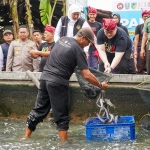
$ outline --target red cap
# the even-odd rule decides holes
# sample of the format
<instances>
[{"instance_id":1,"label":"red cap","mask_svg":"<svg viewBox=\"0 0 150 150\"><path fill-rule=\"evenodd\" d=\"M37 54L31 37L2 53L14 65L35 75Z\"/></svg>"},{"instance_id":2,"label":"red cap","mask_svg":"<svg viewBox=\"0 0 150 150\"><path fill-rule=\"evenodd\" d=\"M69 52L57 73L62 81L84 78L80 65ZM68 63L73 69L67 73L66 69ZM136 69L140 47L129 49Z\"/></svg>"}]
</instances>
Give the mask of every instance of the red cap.
<instances>
[{"instance_id":1,"label":"red cap","mask_svg":"<svg viewBox=\"0 0 150 150\"><path fill-rule=\"evenodd\" d=\"M91 13L97 14L97 9L94 8L89 6L88 9L88 14Z\"/></svg>"},{"instance_id":2,"label":"red cap","mask_svg":"<svg viewBox=\"0 0 150 150\"><path fill-rule=\"evenodd\" d=\"M147 11L147 15L150 15L150 11Z\"/></svg>"},{"instance_id":3,"label":"red cap","mask_svg":"<svg viewBox=\"0 0 150 150\"><path fill-rule=\"evenodd\" d=\"M144 10L142 10L142 16L146 14L146 15L150 15L150 11Z\"/></svg>"},{"instance_id":4,"label":"red cap","mask_svg":"<svg viewBox=\"0 0 150 150\"><path fill-rule=\"evenodd\" d=\"M54 33L55 32L55 28L53 26L47 25L46 26L44 30L49 32Z\"/></svg>"},{"instance_id":5,"label":"red cap","mask_svg":"<svg viewBox=\"0 0 150 150\"><path fill-rule=\"evenodd\" d=\"M103 28L109 31L110 30L114 30L115 29L117 25L116 21L115 21L112 19L103 18L102 20L103 26Z\"/></svg>"}]
</instances>

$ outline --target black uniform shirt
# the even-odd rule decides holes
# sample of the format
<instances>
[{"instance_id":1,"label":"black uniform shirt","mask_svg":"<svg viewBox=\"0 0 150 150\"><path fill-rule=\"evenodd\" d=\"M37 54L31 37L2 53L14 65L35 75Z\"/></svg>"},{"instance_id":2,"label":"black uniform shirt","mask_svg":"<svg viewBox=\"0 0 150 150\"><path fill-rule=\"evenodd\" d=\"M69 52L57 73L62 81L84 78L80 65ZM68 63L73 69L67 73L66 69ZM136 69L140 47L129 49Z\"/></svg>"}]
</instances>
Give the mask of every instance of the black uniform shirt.
<instances>
[{"instance_id":1,"label":"black uniform shirt","mask_svg":"<svg viewBox=\"0 0 150 150\"><path fill-rule=\"evenodd\" d=\"M86 69L88 68L87 62L86 60L85 53L83 50L74 38L68 37L61 37L56 43L51 51L51 53L47 60L44 70L41 76L41 80L48 80L49 82L56 83L68 86L69 84L69 80L71 76L74 71L74 70L77 65L79 70Z\"/></svg>"},{"instance_id":2,"label":"black uniform shirt","mask_svg":"<svg viewBox=\"0 0 150 150\"><path fill-rule=\"evenodd\" d=\"M50 43L46 42L45 42L41 44L40 44L38 48L39 51L46 52L51 51L52 47L54 46L55 42ZM39 67L39 71L42 72L47 60L47 57L41 57L41 59Z\"/></svg>"},{"instance_id":3,"label":"black uniform shirt","mask_svg":"<svg viewBox=\"0 0 150 150\"><path fill-rule=\"evenodd\" d=\"M89 21L88 22L88 23L90 26L92 30L96 37L98 32L102 27L102 24L98 22L97 21L93 23ZM92 44L89 49L89 52L95 51L96 49L94 45Z\"/></svg>"},{"instance_id":4,"label":"black uniform shirt","mask_svg":"<svg viewBox=\"0 0 150 150\"><path fill-rule=\"evenodd\" d=\"M125 59L130 59L130 56L132 48L132 42L130 38L123 29L122 29L118 27L117 29L117 33L116 34L112 39L108 39L106 35L104 34L104 30L103 28L99 30L98 34L97 35L97 43L98 45L105 44L105 48L107 55L108 57L108 55L113 57L115 56L115 52L124 52L124 56L123 57L127 58Z\"/></svg>"}]
</instances>

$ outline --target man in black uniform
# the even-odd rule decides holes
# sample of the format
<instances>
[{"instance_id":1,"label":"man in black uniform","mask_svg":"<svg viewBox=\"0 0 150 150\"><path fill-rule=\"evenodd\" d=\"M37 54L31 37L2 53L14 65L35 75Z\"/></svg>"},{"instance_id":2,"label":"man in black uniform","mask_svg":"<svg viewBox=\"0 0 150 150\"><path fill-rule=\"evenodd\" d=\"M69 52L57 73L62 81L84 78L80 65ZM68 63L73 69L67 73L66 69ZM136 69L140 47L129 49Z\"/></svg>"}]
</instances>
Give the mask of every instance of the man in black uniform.
<instances>
[{"instance_id":1,"label":"man in black uniform","mask_svg":"<svg viewBox=\"0 0 150 150\"><path fill-rule=\"evenodd\" d=\"M117 66L117 73L120 74L126 74L130 73L130 69L129 69L131 64L130 59L131 52L132 48L132 44L131 40L124 30L120 28L117 28L116 21L115 21L112 19L107 19L103 18L103 29L100 29L97 35L97 46L101 59L99 65L99 70L103 72L104 71L109 73L112 72Z\"/></svg>"},{"instance_id":2,"label":"man in black uniform","mask_svg":"<svg viewBox=\"0 0 150 150\"><path fill-rule=\"evenodd\" d=\"M69 123L68 100L68 92L69 80L76 66L77 66L84 78L92 84L104 90L106 89L108 85L104 82L100 83L94 75L89 71L88 66L86 60L85 54L83 50L84 47L90 44L90 42L94 43L94 37L92 31L87 27L79 30L75 37L63 37L58 40L54 46L48 58L42 74L40 80L40 88L38 91L37 99L36 101L35 108L33 108L28 117L26 124L27 125L26 130L24 137L26 138L30 136L33 130L34 131L36 127L36 125L40 122L42 122L49 112L49 111L52 107L54 119L57 126L59 136L61 140L66 140L67 138L67 131L69 128Z\"/></svg>"},{"instance_id":3,"label":"man in black uniform","mask_svg":"<svg viewBox=\"0 0 150 150\"><path fill-rule=\"evenodd\" d=\"M41 58L39 67L39 71L42 72L47 60L47 58L50 54L50 52L52 49L55 43L54 40L54 36L55 28L52 26L48 25L47 24L45 28L44 37L46 42L42 43L39 45L38 50L31 50L30 53L33 58L37 58L39 55Z\"/></svg>"},{"instance_id":4,"label":"man in black uniform","mask_svg":"<svg viewBox=\"0 0 150 150\"><path fill-rule=\"evenodd\" d=\"M89 25L92 30L95 37L95 40L98 40L96 39L97 33L102 27L102 24L98 22L95 20L97 15L97 9L96 9L92 7L88 7L88 14L89 20L87 21ZM89 48L88 52L88 56L87 63L88 61L88 66L94 69L98 70L98 63L100 58L96 47L96 41L94 46L94 44L92 44Z\"/></svg>"}]
</instances>

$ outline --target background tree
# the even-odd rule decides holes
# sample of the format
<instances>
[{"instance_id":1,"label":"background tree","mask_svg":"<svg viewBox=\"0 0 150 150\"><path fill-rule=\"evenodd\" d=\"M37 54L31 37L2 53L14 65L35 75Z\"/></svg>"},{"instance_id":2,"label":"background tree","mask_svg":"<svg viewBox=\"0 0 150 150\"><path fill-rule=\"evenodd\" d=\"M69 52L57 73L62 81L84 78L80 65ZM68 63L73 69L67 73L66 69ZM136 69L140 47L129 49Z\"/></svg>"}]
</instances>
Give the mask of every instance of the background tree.
<instances>
[{"instance_id":1,"label":"background tree","mask_svg":"<svg viewBox=\"0 0 150 150\"><path fill-rule=\"evenodd\" d=\"M30 0L25 0L26 14L25 18L26 18L28 24L29 30L30 35L29 38L32 39L32 35L34 27L33 26L32 13L30 8L32 7L30 3Z\"/></svg>"},{"instance_id":2,"label":"background tree","mask_svg":"<svg viewBox=\"0 0 150 150\"><path fill-rule=\"evenodd\" d=\"M63 14L63 16L66 16L66 0L62 0L63 4L62 10Z\"/></svg>"},{"instance_id":3,"label":"background tree","mask_svg":"<svg viewBox=\"0 0 150 150\"><path fill-rule=\"evenodd\" d=\"M44 26L47 24L51 25L53 14L57 1L58 0L54 0L53 8L52 5L51 7L50 0L40 0L40 4L39 8L40 10L40 14L41 20Z\"/></svg>"},{"instance_id":4,"label":"background tree","mask_svg":"<svg viewBox=\"0 0 150 150\"><path fill-rule=\"evenodd\" d=\"M13 24L13 27L14 39L17 39L18 38L19 24L18 16L17 7L18 0L9 0L10 8L11 16Z\"/></svg>"}]
</instances>

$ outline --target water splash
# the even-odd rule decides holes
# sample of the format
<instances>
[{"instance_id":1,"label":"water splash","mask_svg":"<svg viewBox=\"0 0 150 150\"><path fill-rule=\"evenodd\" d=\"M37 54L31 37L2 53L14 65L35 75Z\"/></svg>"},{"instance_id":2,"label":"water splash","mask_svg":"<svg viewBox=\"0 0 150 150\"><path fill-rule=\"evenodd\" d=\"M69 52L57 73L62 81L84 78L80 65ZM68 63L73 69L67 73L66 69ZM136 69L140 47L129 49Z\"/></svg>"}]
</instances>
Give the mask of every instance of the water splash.
<instances>
[{"instance_id":1,"label":"water splash","mask_svg":"<svg viewBox=\"0 0 150 150\"><path fill-rule=\"evenodd\" d=\"M70 127L68 135L69 135L69 140L65 143L63 144L59 142L58 132L57 131L55 125L50 125L49 122L44 122L41 126L40 124L38 125L36 130L35 131L29 139L23 140L21 138L25 131L25 121L12 120L8 120L2 119L4 120L0 120L0 150L140 150L145 149L145 150L149 149L150 141L150 135L144 132L140 127L136 127L137 129L137 140L133 142L132 141L126 142L110 142L106 141L104 142L87 140L85 137L85 128L84 124L70 124Z\"/></svg>"}]
</instances>

